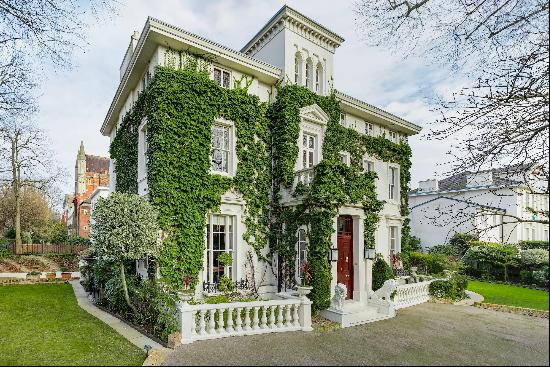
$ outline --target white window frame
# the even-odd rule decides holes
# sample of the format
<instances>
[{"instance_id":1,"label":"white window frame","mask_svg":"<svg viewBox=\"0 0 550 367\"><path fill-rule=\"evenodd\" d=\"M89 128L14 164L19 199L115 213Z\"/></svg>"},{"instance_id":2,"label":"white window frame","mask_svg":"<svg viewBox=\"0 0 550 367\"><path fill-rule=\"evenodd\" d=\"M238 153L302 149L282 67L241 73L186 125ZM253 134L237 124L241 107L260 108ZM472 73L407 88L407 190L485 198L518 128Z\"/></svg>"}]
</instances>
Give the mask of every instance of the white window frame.
<instances>
[{"instance_id":1,"label":"white window frame","mask_svg":"<svg viewBox=\"0 0 550 367\"><path fill-rule=\"evenodd\" d=\"M363 161L363 171L364 173L371 172L375 172L375 164L374 160L368 158L364 158Z\"/></svg>"},{"instance_id":2,"label":"white window frame","mask_svg":"<svg viewBox=\"0 0 550 367\"><path fill-rule=\"evenodd\" d=\"M340 161L346 165L346 166L350 166L351 162L350 152L341 152L339 153L340 159Z\"/></svg>"},{"instance_id":3,"label":"white window frame","mask_svg":"<svg viewBox=\"0 0 550 367\"><path fill-rule=\"evenodd\" d=\"M365 122L365 134L369 136L374 136L374 128L373 124L369 122Z\"/></svg>"},{"instance_id":4,"label":"white window frame","mask_svg":"<svg viewBox=\"0 0 550 367\"><path fill-rule=\"evenodd\" d=\"M301 226L298 230L296 234L296 262L295 277L298 284L301 284L303 277L303 265L307 260L308 249L309 245L309 241L306 227Z\"/></svg>"},{"instance_id":5,"label":"white window frame","mask_svg":"<svg viewBox=\"0 0 550 367\"><path fill-rule=\"evenodd\" d=\"M314 167L318 163L318 159L319 139L318 135L312 133L308 131L301 131L301 144L300 149L301 169L306 169ZM311 141L313 141L313 147L310 146Z\"/></svg>"},{"instance_id":6,"label":"white window frame","mask_svg":"<svg viewBox=\"0 0 550 367\"><path fill-rule=\"evenodd\" d=\"M318 64L315 68L315 89L316 93L320 94L321 90L320 89L321 78L319 65Z\"/></svg>"},{"instance_id":7,"label":"white window frame","mask_svg":"<svg viewBox=\"0 0 550 367\"><path fill-rule=\"evenodd\" d=\"M389 132L389 140L395 143L398 143L399 140L398 133L394 131L388 130Z\"/></svg>"},{"instance_id":8,"label":"white window frame","mask_svg":"<svg viewBox=\"0 0 550 367\"><path fill-rule=\"evenodd\" d=\"M295 75L295 84L300 85L301 83L301 72L302 62L301 57L298 52L295 55L295 69L294 67Z\"/></svg>"},{"instance_id":9,"label":"white window frame","mask_svg":"<svg viewBox=\"0 0 550 367\"><path fill-rule=\"evenodd\" d=\"M146 121L145 117L138 128L138 162L138 182L144 181L147 177L147 164L148 160L147 151L148 147L147 138L147 132L148 128L147 123L147 119Z\"/></svg>"},{"instance_id":10,"label":"white window frame","mask_svg":"<svg viewBox=\"0 0 550 367\"><path fill-rule=\"evenodd\" d=\"M345 113L341 113L340 116L340 125L344 127L347 127L347 115Z\"/></svg>"},{"instance_id":11,"label":"white window frame","mask_svg":"<svg viewBox=\"0 0 550 367\"><path fill-rule=\"evenodd\" d=\"M206 265L203 280L209 283L214 283L214 252L219 252L220 254L224 252L229 253L232 255L233 262L231 266L224 267L223 274L230 274L229 278L234 281L236 280L236 256L237 252L236 245L237 232L236 234L237 224L237 216L228 214L211 213L208 217L206 232ZM214 234L223 232L214 232L214 218L222 219L224 223L225 249L221 250L214 250Z\"/></svg>"},{"instance_id":12,"label":"white window frame","mask_svg":"<svg viewBox=\"0 0 550 367\"><path fill-rule=\"evenodd\" d=\"M228 135L229 140L227 149L228 153L227 172L215 170L212 169L213 150L212 141L210 147L210 173L217 174L225 176L234 177L236 173L237 165L236 151L235 146L236 146L235 125L232 121L226 120L222 118L216 118L212 124L212 134L215 127L219 127L228 129Z\"/></svg>"},{"instance_id":13,"label":"white window frame","mask_svg":"<svg viewBox=\"0 0 550 367\"><path fill-rule=\"evenodd\" d=\"M400 227L396 225L391 224L388 226L388 230L389 250L391 255L393 249L393 254L396 254L401 252L400 243ZM392 247L393 241L396 245ZM393 230L396 232L392 234ZM395 238L393 235L395 234Z\"/></svg>"},{"instance_id":14,"label":"white window frame","mask_svg":"<svg viewBox=\"0 0 550 367\"><path fill-rule=\"evenodd\" d=\"M391 165L388 168L388 199L394 201L398 201L399 195L399 186L400 182L399 177L399 167Z\"/></svg>"},{"instance_id":15,"label":"white window frame","mask_svg":"<svg viewBox=\"0 0 550 367\"><path fill-rule=\"evenodd\" d=\"M230 70L223 68L219 66L213 66L212 71L212 80L213 80L221 87L227 89L231 89L231 81L232 73ZM218 81L215 76L217 71L221 72L220 73L220 80ZM227 87L224 82L226 74L227 76Z\"/></svg>"},{"instance_id":16,"label":"white window frame","mask_svg":"<svg viewBox=\"0 0 550 367\"><path fill-rule=\"evenodd\" d=\"M310 60L306 60L306 87L311 90L313 90L313 62Z\"/></svg>"}]
</instances>

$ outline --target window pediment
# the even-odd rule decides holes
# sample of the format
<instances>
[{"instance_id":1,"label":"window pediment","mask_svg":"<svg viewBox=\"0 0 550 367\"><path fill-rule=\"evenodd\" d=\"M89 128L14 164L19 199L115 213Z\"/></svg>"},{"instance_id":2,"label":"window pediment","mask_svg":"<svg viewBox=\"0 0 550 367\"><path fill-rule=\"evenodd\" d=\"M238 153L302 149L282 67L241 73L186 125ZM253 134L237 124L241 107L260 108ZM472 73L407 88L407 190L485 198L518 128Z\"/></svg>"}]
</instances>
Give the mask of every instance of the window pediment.
<instances>
[{"instance_id":1,"label":"window pediment","mask_svg":"<svg viewBox=\"0 0 550 367\"><path fill-rule=\"evenodd\" d=\"M329 116L316 104L312 104L312 105L304 107L300 109L300 117L308 121L316 123L320 125L327 125L329 120Z\"/></svg>"}]
</instances>

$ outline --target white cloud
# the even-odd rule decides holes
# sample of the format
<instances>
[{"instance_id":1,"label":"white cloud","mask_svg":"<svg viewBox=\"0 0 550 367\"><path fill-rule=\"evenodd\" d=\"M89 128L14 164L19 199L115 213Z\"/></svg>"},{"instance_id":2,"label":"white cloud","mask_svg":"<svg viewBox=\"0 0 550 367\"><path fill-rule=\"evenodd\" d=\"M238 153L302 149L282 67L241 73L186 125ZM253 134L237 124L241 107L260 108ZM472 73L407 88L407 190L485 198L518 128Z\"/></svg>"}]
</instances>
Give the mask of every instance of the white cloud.
<instances>
[{"instance_id":1,"label":"white cloud","mask_svg":"<svg viewBox=\"0 0 550 367\"><path fill-rule=\"evenodd\" d=\"M119 14L109 22L92 27L89 31L89 46L86 52L75 55L76 69L67 72L47 73L40 102L41 111L38 117L39 124L49 132L55 150L61 163L70 174L66 186L68 193L72 189L75 158L80 140L84 140L87 152L91 154L108 155L108 138L101 136L99 130L118 84L119 67L133 30L140 31L149 15L236 49L240 49L269 19L284 3L280 1L240 1L236 0L216 1L165 0L159 1L131 0L121 7ZM423 126L434 120L434 115L430 110L426 96L440 92L447 94L456 86L442 79L441 72L425 65L420 60L412 58L403 60L383 50L366 47L355 30L352 0L337 5L332 1L292 0L286 3L309 16L346 39L335 55L335 86L342 91L381 107ZM420 137L410 138L413 149L413 181L433 176L437 163L443 160L444 145L439 146Z\"/></svg>"}]
</instances>

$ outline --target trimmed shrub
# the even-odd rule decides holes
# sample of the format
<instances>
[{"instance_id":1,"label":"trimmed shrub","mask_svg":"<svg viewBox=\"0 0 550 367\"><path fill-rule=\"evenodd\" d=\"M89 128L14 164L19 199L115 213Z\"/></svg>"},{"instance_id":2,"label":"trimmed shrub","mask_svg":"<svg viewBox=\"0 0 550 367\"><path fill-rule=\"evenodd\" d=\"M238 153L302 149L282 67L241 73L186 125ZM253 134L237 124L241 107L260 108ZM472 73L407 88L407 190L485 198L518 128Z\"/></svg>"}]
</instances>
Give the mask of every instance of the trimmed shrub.
<instances>
[{"instance_id":1,"label":"trimmed shrub","mask_svg":"<svg viewBox=\"0 0 550 367\"><path fill-rule=\"evenodd\" d=\"M462 299L465 297L465 292L464 292L467 287L468 282L466 276L457 274L454 274L450 279L446 280L437 280L432 282L429 287L429 294L437 298L452 300L454 301Z\"/></svg>"},{"instance_id":2,"label":"trimmed shrub","mask_svg":"<svg viewBox=\"0 0 550 367\"><path fill-rule=\"evenodd\" d=\"M408 255L408 263L412 266L418 267L419 272L426 274L439 274L446 270L451 268L450 262L448 256L441 254L435 253L437 254L428 254L417 252L413 252Z\"/></svg>"},{"instance_id":3,"label":"trimmed shrub","mask_svg":"<svg viewBox=\"0 0 550 367\"><path fill-rule=\"evenodd\" d=\"M518 245L522 250L533 249L543 249L548 250L549 248L549 242L547 241L520 241L519 240Z\"/></svg>"},{"instance_id":4,"label":"trimmed shrub","mask_svg":"<svg viewBox=\"0 0 550 367\"><path fill-rule=\"evenodd\" d=\"M520 271L520 279L521 283L526 284L528 285L533 284L533 273L531 270L527 270L525 269Z\"/></svg>"},{"instance_id":5,"label":"trimmed shrub","mask_svg":"<svg viewBox=\"0 0 550 367\"><path fill-rule=\"evenodd\" d=\"M372 287L374 291L375 291L381 288L386 280L393 279L394 277L393 271L386 261L380 256L377 257L373 265L372 274Z\"/></svg>"},{"instance_id":6,"label":"trimmed shrub","mask_svg":"<svg viewBox=\"0 0 550 367\"><path fill-rule=\"evenodd\" d=\"M430 248L429 247L428 253L431 254L439 254L447 256L458 257L460 256L459 251L458 253L457 248L449 244L444 244L440 245L436 245Z\"/></svg>"},{"instance_id":7,"label":"trimmed shrub","mask_svg":"<svg viewBox=\"0 0 550 367\"><path fill-rule=\"evenodd\" d=\"M549 283L549 268L548 266L544 266L541 270L533 271L533 279L536 284L543 287L548 287Z\"/></svg>"},{"instance_id":8,"label":"trimmed shrub","mask_svg":"<svg viewBox=\"0 0 550 367\"><path fill-rule=\"evenodd\" d=\"M526 267L531 268L539 267L543 265L548 265L549 261L549 251L544 249L536 248L533 248L521 251L520 256L521 260L521 265Z\"/></svg>"},{"instance_id":9,"label":"trimmed shrub","mask_svg":"<svg viewBox=\"0 0 550 367\"><path fill-rule=\"evenodd\" d=\"M510 269L519 266L519 252L516 246L513 245L494 243L474 241L472 247L468 249L463 259L467 266L467 270L470 275L487 279L503 279L508 282L508 273Z\"/></svg>"},{"instance_id":10,"label":"trimmed shrub","mask_svg":"<svg viewBox=\"0 0 550 367\"><path fill-rule=\"evenodd\" d=\"M479 236L475 234L461 233L455 233L449 241L449 245L454 248L456 252L456 256L462 257L473 244L474 241L479 241Z\"/></svg>"}]
</instances>

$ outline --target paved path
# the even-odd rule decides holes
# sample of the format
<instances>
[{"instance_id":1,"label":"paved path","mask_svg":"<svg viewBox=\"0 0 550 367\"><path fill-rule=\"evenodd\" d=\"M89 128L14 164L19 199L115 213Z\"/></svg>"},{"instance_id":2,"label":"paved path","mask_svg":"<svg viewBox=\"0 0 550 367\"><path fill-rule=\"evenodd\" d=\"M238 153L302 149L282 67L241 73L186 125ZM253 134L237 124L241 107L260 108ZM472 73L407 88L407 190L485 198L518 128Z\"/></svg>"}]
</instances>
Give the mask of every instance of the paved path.
<instances>
[{"instance_id":1,"label":"paved path","mask_svg":"<svg viewBox=\"0 0 550 367\"><path fill-rule=\"evenodd\" d=\"M87 294L78 280L70 281L72 286L79 306L83 309L108 325L132 343L142 349L143 349L145 345L149 345L155 349L158 349L164 351L168 351L163 346L139 332L117 318L95 306L89 299Z\"/></svg>"},{"instance_id":2,"label":"paved path","mask_svg":"<svg viewBox=\"0 0 550 367\"><path fill-rule=\"evenodd\" d=\"M361 326L320 333L292 332L220 339L179 346L164 362L169 365L365 365L549 365L549 320L506 313L466 306L427 303L421 305L400 310L395 318Z\"/></svg>"}]
</instances>

